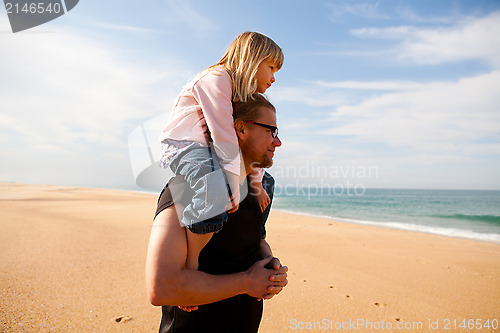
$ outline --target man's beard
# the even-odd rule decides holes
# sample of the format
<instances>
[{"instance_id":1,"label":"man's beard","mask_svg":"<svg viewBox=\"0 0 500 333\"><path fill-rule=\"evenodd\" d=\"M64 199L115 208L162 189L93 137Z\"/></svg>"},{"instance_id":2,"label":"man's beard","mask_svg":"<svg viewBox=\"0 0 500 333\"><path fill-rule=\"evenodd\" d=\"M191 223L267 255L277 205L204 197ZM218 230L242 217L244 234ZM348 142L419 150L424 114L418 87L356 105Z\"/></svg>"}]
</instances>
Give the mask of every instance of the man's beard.
<instances>
[{"instance_id":1,"label":"man's beard","mask_svg":"<svg viewBox=\"0 0 500 333\"><path fill-rule=\"evenodd\" d=\"M256 161L251 164L252 168L268 168L272 166L273 164L273 159L268 157L267 154L267 153L262 156L261 161Z\"/></svg>"},{"instance_id":2,"label":"man's beard","mask_svg":"<svg viewBox=\"0 0 500 333\"><path fill-rule=\"evenodd\" d=\"M262 168L270 168L273 164L273 160L272 158L268 158L266 157L264 162L261 167Z\"/></svg>"}]
</instances>

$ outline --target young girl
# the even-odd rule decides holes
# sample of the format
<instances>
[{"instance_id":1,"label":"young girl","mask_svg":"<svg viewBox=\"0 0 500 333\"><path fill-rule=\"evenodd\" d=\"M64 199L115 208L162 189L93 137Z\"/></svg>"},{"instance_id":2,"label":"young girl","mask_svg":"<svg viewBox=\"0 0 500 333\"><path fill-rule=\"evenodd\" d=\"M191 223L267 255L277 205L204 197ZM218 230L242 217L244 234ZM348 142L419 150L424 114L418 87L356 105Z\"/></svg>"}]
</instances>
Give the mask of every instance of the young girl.
<instances>
[{"instance_id":1,"label":"young girl","mask_svg":"<svg viewBox=\"0 0 500 333\"><path fill-rule=\"evenodd\" d=\"M183 176L195 194L185 202L185 192L180 190L176 198L175 189L171 188L174 200L185 204L182 214L179 218L185 227L188 247L186 267L190 269L198 269L198 256L203 247L207 244L214 232L221 230L223 224L227 219L227 214L237 210L240 199L240 176L247 173L240 171L240 159L238 143L233 124L232 102L246 102L255 92L263 93L275 82L274 75L282 66L284 57L281 48L269 38L256 32L244 32L233 41L219 62L198 74L185 86L176 100L171 118L164 128L160 137L163 148L161 163L164 168L170 167L175 174ZM249 175L262 210L271 202L262 186L263 169Z\"/></svg>"}]
</instances>

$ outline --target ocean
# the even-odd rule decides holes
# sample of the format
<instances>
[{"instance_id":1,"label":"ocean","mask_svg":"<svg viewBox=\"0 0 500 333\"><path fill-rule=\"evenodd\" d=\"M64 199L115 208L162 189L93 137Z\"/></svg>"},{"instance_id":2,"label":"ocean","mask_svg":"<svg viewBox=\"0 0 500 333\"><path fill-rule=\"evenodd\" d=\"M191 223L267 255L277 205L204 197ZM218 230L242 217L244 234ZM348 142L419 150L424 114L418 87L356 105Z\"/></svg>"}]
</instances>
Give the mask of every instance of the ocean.
<instances>
[{"instance_id":1,"label":"ocean","mask_svg":"<svg viewBox=\"0 0 500 333\"><path fill-rule=\"evenodd\" d=\"M273 209L307 215L329 218L345 222L369 225L427 233L496 243L500 243L500 191L472 190L414 190L392 189L355 189L336 191L330 188L326 189L316 188L282 188L276 187Z\"/></svg>"},{"instance_id":2,"label":"ocean","mask_svg":"<svg viewBox=\"0 0 500 333\"><path fill-rule=\"evenodd\" d=\"M451 237L471 239L485 242L500 243L500 191L486 190L433 190L411 189L366 189L362 187L349 189L345 188L293 187L282 187L276 186L272 209L299 214L327 218L344 222L434 234ZM142 190L138 187L122 187L121 189L136 191L155 195L159 194L160 190Z\"/></svg>"}]
</instances>

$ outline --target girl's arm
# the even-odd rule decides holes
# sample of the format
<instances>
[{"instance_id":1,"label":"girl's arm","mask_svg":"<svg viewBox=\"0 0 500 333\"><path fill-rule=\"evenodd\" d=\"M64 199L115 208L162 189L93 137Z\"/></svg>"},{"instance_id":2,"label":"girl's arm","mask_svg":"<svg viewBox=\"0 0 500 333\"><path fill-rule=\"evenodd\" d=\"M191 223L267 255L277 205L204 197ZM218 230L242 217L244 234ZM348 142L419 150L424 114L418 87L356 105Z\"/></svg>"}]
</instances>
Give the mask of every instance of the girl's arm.
<instances>
[{"instance_id":1,"label":"girl's arm","mask_svg":"<svg viewBox=\"0 0 500 333\"><path fill-rule=\"evenodd\" d=\"M193 84L192 93L202 110L203 115L209 130L217 156L222 169L236 175L240 175L240 158L238 140L234 128L232 101L232 82L227 72L222 70L212 69L201 76L197 82Z\"/></svg>"},{"instance_id":2,"label":"girl's arm","mask_svg":"<svg viewBox=\"0 0 500 333\"><path fill-rule=\"evenodd\" d=\"M236 210L241 199L239 191L240 161L240 157L238 140L234 129L234 125L232 101L232 93L233 85L228 73L224 70L214 68L209 70L194 83L191 91L201 109L212 140L213 146L221 167L225 171L233 198L233 204L228 206L228 210L232 212Z\"/></svg>"}]
</instances>

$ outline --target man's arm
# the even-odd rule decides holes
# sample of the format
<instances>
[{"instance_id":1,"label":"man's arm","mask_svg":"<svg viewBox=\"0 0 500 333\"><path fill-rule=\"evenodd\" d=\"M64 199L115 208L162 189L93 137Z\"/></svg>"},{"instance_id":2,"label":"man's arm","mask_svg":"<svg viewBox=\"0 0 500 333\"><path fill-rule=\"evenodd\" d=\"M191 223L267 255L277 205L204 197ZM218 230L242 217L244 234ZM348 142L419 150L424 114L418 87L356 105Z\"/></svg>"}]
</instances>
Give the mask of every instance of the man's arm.
<instances>
[{"instance_id":1,"label":"man's arm","mask_svg":"<svg viewBox=\"0 0 500 333\"><path fill-rule=\"evenodd\" d=\"M278 258L274 257L270 246L265 239L261 239L260 250L261 256L266 257L272 257L272 259L268 265L266 266L269 268L273 268L280 271L280 272L284 269L285 273L289 270L286 266L282 266L280 261Z\"/></svg>"},{"instance_id":2,"label":"man's arm","mask_svg":"<svg viewBox=\"0 0 500 333\"><path fill-rule=\"evenodd\" d=\"M273 256L273 254L270 246L265 239L261 239L260 248L260 252L262 257L266 257Z\"/></svg>"},{"instance_id":3,"label":"man's arm","mask_svg":"<svg viewBox=\"0 0 500 333\"><path fill-rule=\"evenodd\" d=\"M272 257L267 258L257 262L245 272L225 275L211 275L199 271L191 270L185 268L187 253L187 243L184 229L179 224L176 212L173 206L161 212L154 221L149 244L146 265L146 287L149 300L154 306L171 305L192 306L210 303L245 293L257 298L270 298L276 293L273 287L286 285L286 273L284 269L276 271L267 270L263 267L270 262Z\"/></svg>"},{"instance_id":4,"label":"man's arm","mask_svg":"<svg viewBox=\"0 0 500 333\"><path fill-rule=\"evenodd\" d=\"M270 212L271 204L270 202L267 207L263 212L261 224L261 232L260 253L262 258L268 257L272 257L272 260L265 266L268 268L272 268L282 273L272 276L271 280L272 279L276 279L282 281L282 286L273 286L269 288L269 292L268 296L272 297L280 292L287 283L286 277L287 277L286 273L289 269L285 266L283 267L279 259L273 256L272 250L269 244L265 239L266 235L266 230L265 225ZM274 186L275 182L273 177L269 173L265 172L262 178L262 184L265 191L268 195L270 200L271 203L273 198L274 192Z\"/></svg>"}]
</instances>

